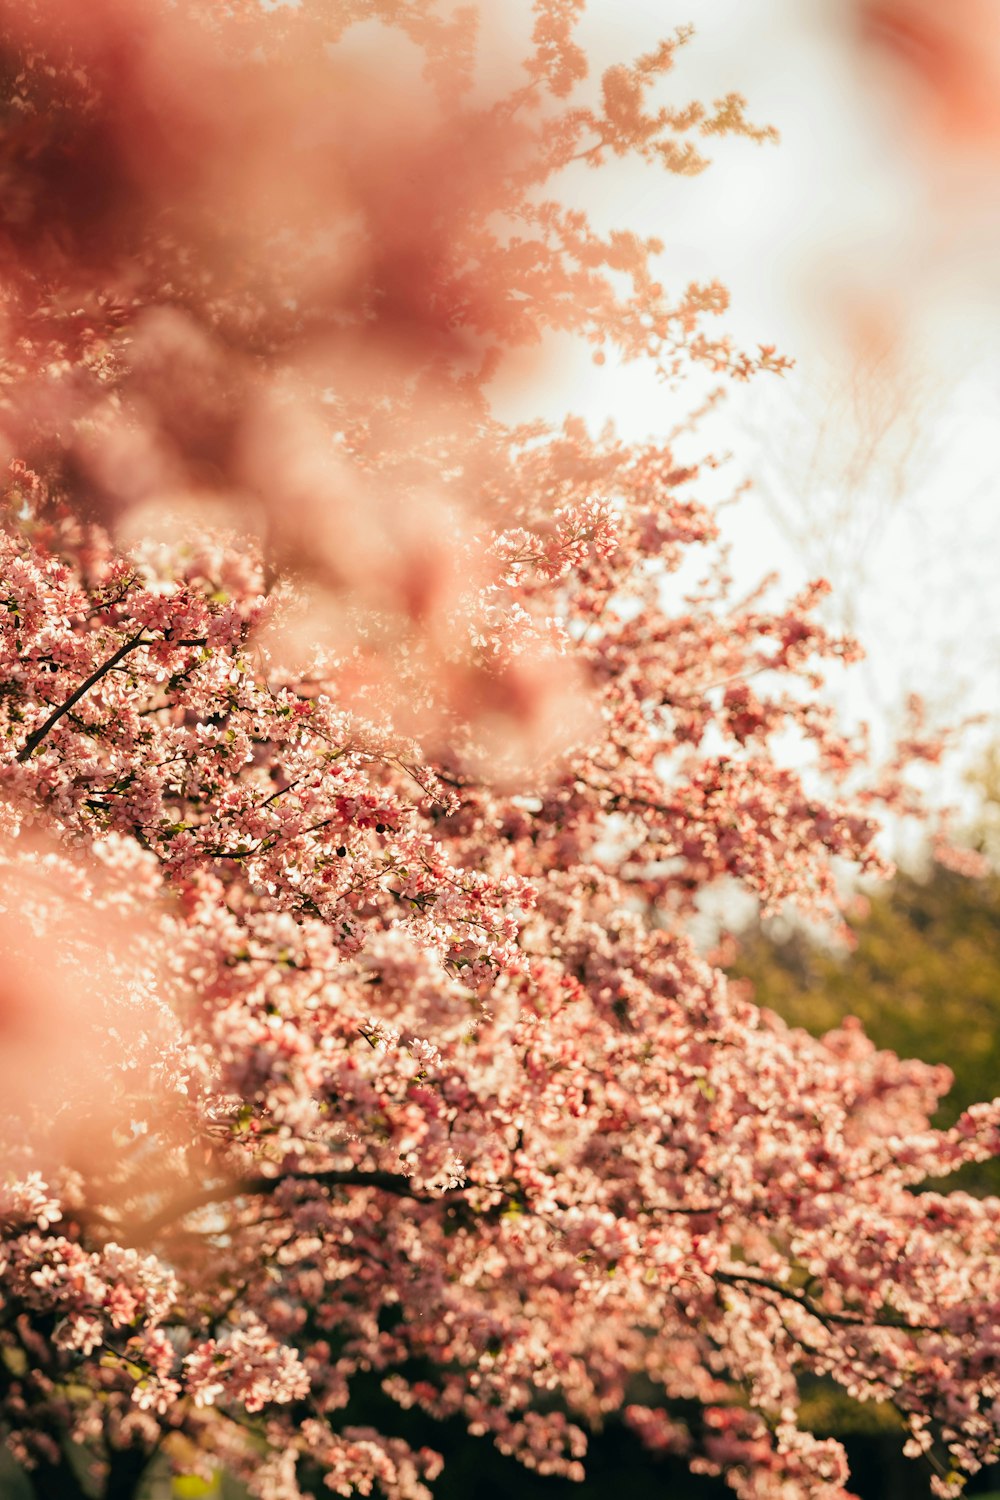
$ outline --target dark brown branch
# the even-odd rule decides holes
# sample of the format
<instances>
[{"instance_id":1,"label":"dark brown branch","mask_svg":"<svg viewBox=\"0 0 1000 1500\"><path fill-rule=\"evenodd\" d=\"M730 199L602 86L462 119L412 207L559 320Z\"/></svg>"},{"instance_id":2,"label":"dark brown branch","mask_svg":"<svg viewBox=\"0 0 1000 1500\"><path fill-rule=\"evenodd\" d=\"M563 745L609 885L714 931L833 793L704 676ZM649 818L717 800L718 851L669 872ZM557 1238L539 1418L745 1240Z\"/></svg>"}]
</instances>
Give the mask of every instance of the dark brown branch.
<instances>
[{"instance_id":1,"label":"dark brown branch","mask_svg":"<svg viewBox=\"0 0 1000 1500\"><path fill-rule=\"evenodd\" d=\"M414 1189L408 1177L385 1171L333 1170L313 1173L290 1174L230 1180L199 1191L174 1202L131 1229L134 1239L142 1243L195 1210L239 1198L269 1196L286 1183L311 1183L318 1186L370 1188L423 1204L443 1204L466 1203L467 1188L453 1188L435 1194ZM908 1333L945 1333L952 1331L940 1325L910 1323L900 1318L869 1317L863 1313L825 1309L804 1291L773 1279L748 1272L718 1270L711 1275L716 1284L758 1289L798 1305L824 1325L893 1330ZM718 1211L720 1205L656 1205L657 1211L670 1215L694 1216ZM514 1206L530 1213L531 1207L522 1197L504 1191L500 1210Z\"/></svg>"},{"instance_id":2,"label":"dark brown branch","mask_svg":"<svg viewBox=\"0 0 1000 1500\"><path fill-rule=\"evenodd\" d=\"M61 704L52 712L42 725L31 733L16 758L19 763L25 763L62 717L68 713L83 696L127 655L143 642L143 629L126 641L104 662Z\"/></svg>"},{"instance_id":3,"label":"dark brown branch","mask_svg":"<svg viewBox=\"0 0 1000 1500\"><path fill-rule=\"evenodd\" d=\"M712 1277L718 1283L736 1286L754 1287L771 1292L802 1307L819 1321L827 1325L847 1325L855 1327L889 1329L903 1332L944 1333L951 1331L941 1325L913 1324L901 1319L871 1317L861 1313L829 1310L819 1305L803 1291L772 1279L747 1273L716 1271Z\"/></svg>"},{"instance_id":4,"label":"dark brown branch","mask_svg":"<svg viewBox=\"0 0 1000 1500\"><path fill-rule=\"evenodd\" d=\"M422 1193L412 1187L410 1179L402 1175L381 1171L346 1170L283 1175L272 1177L262 1176L227 1181L201 1190L171 1203L148 1219L133 1227L132 1232L136 1238L144 1240L198 1209L244 1197L269 1196L286 1183L313 1183L323 1186L368 1187L419 1202L431 1203L444 1201L464 1190L458 1189L436 1194Z\"/></svg>"},{"instance_id":5,"label":"dark brown branch","mask_svg":"<svg viewBox=\"0 0 1000 1500\"><path fill-rule=\"evenodd\" d=\"M161 644L144 636L143 628L138 633L127 640L104 662L61 704L50 715L42 725L31 733L15 759L20 763L26 762L52 729L98 681L116 669L119 663L133 650L141 646ZM162 644L178 647L189 647L204 646L208 638L184 638L173 641L165 637Z\"/></svg>"},{"instance_id":6,"label":"dark brown branch","mask_svg":"<svg viewBox=\"0 0 1000 1500\"><path fill-rule=\"evenodd\" d=\"M192 1212L217 1203L230 1202L238 1198L269 1196L286 1183L312 1183L319 1186L371 1188L422 1204L442 1204L467 1203L468 1187L446 1189L439 1192L423 1192L413 1186L410 1178L400 1174L377 1170L331 1170L229 1180L198 1191L171 1203L146 1220L131 1227L132 1236L143 1242ZM718 1205L660 1205L655 1205L655 1211L670 1215L696 1216L718 1211ZM532 1207L520 1194L504 1191L499 1212L511 1206L530 1213ZM560 1203L556 1206L563 1209L567 1206Z\"/></svg>"}]
</instances>

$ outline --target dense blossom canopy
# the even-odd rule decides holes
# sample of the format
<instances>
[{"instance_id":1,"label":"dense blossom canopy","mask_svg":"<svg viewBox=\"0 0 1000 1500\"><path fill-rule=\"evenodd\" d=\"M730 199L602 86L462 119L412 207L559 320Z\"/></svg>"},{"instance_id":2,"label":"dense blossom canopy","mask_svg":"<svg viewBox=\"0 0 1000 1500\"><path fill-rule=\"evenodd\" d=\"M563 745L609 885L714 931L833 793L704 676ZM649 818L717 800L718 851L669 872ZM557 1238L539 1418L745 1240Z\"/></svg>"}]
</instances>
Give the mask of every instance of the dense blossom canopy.
<instances>
[{"instance_id":1,"label":"dense blossom canopy","mask_svg":"<svg viewBox=\"0 0 1000 1500\"><path fill-rule=\"evenodd\" d=\"M749 358L706 330L726 299L717 285L670 295L652 274L657 247L623 231L604 238L554 196L560 174L631 153L680 173L704 166L695 142L728 132L764 140L733 96L708 109L657 102L683 33L588 89L573 0L536 0L532 48L518 76L496 79L475 59L475 15L419 1L311 0L296 8L8 0L2 16L4 479L0 632L5 966L0 1002L5 1173L0 1189L0 1422L40 1495L129 1495L154 1456L186 1474L224 1465L264 1500L324 1492L422 1500L439 1458L341 1418L357 1376L376 1372L399 1405L453 1416L542 1472L580 1476L590 1429L621 1408L643 1442L727 1477L743 1500L843 1500L848 1479L843 1451L796 1426L799 1377L818 1373L899 1410L913 1454L929 1451L943 1495L998 1449L1000 1331L997 1202L912 1189L1000 1149L1000 1105L974 1106L944 1132L929 1125L948 1072L878 1052L849 1024L818 1042L744 1001L685 934L701 892L734 877L770 906L833 904L835 858L874 870L877 809L904 797L898 765L864 785L863 756L817 699L821 663L856 653L817 621L821 584L789 602L733 597L683 433L635 447L576 423L503 427L484 393L505 352L559 329L675 378L691 365L743 377L782 365L768 348ZM353 23L375 20L406 34L375 82ZM701 581L681 587L681 561L702 549ZM703 1420L685 1427L676 1402L699 1402Z\"/></svg>"}]
</instances>

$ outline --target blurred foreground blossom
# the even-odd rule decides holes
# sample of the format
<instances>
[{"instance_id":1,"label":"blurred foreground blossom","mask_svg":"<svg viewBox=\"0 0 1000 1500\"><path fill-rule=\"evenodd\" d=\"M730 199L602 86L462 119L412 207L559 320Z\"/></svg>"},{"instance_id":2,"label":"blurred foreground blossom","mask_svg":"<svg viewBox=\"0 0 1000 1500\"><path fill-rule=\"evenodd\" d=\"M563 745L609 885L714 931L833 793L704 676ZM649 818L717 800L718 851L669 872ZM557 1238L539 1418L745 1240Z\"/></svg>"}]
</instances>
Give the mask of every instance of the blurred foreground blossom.
<instances>
[{"instance_id":1,"label":"blurred foreground blossom","mask_svg":"<svg viewBox=\"0 0 1000 1500\"><path fill-rule=\"evenodd\" d=\"M714 281L670 294L653 273L659 245L625 229L602 236L554 191L562 167L633 157L687 176L706 165L696 144L728 132L763 141L738 96L671 106L655 93L685 31L585 88L577 0L541 0L515 81L474 67L474 15L421 0L306 0L295 9L107 0L92 5L0 3L3 60L5 470L0 491L0 788L11 869L2 931L13 958L0 1023L12 1036L7 1174L0 1188L0 1422L38 1497L133 1497L159 1463L184 1476L226 1468L263 1500L333 1492L428 1500L440 1456L344 1418L373 1375L397 1404L461 1423L541 1474L581 1479L589 1429L643 1392L627 1419L654 1450L684 1451L696 1472L726 1473L742 1500L848 1500L844 1452L794 1426L802 1372L897 1405L920 1448L925 1430L952 1467L974 1472L1000 1445L977 1403L1000 1342L995 1204L912 1189L1000 1150L1000 1102L968 1109L948 1132L930 1127L947 1072L876 1050L850 1026L817 1041L752 1007L696 949L687 928L703 894L736 880L767 908L837 909L839 861L882 874L877 816L910 807L900 762L878 777L820 696L825 667L857 659L857 645L820 624L821 579L784 600L768 585L736 595L701 486L704 468L674 453L681 433L634 444L578 421L503 427L484 394L501 355L559 329L669 379L692 366L741 379L785 364L769 345L749 357L705 331L727 297ZM361 16L404 35L421 65L368 84L348 33ZM46 1131L44 1100L63 1086L72 1132ZM31 870L16 857L37 828L51 840ZM906 758L936 752L914 733Z\"/></svg>"},{"instance_id":2,"label":"blurred foreground blossom","mask_svg":"<svg viewBox=\"0 0 1000 1500\"><path fill-rule=\"evenodd\" d=\"M0 845L2 884L0 934L4 963L0 987L0 1106L8 1169L16 1163L9 1146L18 1139L27 1143L28 1159L61 1171L82 1169L109 1182L114 1180L120 1152L130 1142L129 1115L144 1096L169 1134L170 1095L180 1079L179 1023L163 997L154 911L142 912L141 892L153 890L143 855L121 841L113 841L85 864L24 831Z\"/></svg>"},{"instance_id":3,"label":"blurred foreground blossom","mask_svg":"<svg viewBox=\"0 0 1000 1500\"><path fill-rule=\"evenodd\" d=\"M0 443L38 468L53 501L133 535L155 529L154 514L222 512L265 542L270 569L307 583L315 603L314 632L342 666L340 691L378 699L431 742L464 738L480 766L506 743L506 775L546 759L584 732L588 719L572 706L582 685L545 625L523 611L516 631L489 555L490 531L505 524L503 440L481 393L501 354L557 328L677 362L683 355L749 371L725 340L690 336L720 305L721 288L652 297L644 244L632 236L602 238L537 192L584 148L662 152L697 120L644 114L644 92L671 65L674 41L632 69L611 70L603 113L563 104L581 59L557 12L539 23L540 50L519 78L475 77L470 64L476 14L461 10L447 21L417 6L401 24L408 43L390 55L335 46L359 19L388 20L380 8L321 3L276 18L254 5L218 7L194 21L166 3L9 0L0 9L0 59L11 82L0 116L0 265L4 278L0 346L5 382ZM754 133L737 104L721 100L711 133ZM634 289L619 305L612 279L625 276Z\"/></svg>"},{"instance_id":4,"label":"blurred foreground blossom","mask_svg":"<svg viewBox=\"0 0 1000 1500\"><path fill-rule=\"evenodd\" d=\"M937 150L995 158L1000 148L1000 17L992 0L952 0L944 6L933 0L857 0L861 37L890 63L915 103L911 123L920 138Z\"/></svg>"}]
</instances>

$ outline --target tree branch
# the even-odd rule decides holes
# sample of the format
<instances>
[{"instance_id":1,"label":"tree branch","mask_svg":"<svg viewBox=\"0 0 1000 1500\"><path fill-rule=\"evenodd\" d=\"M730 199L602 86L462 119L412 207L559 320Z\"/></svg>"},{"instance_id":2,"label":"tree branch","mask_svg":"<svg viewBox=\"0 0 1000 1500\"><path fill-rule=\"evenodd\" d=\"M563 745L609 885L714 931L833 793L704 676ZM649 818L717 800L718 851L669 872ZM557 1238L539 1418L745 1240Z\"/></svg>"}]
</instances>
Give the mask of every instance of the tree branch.
<instances>
[{"instance_id":1,"label":"tree branch","mask_svg":"<svg viewBox=\"0 0 1000 1500\"><path fill-rule=\"evenodd\" d=\"M145 638L144 627L125 642L107 659L61 704L53 711L45 722L30 734L16 757L18 763L26 762L60 719L67 714L93 686L109 673L133 650L140 646L162 644L158 641ZM205 646L207 638L184 638L173 641L164 636L163 644L179 647Z\"/></svg>"},{"instance_id":2,"label":"tree branch","mask_svg":"<svg viewBox=\"0 0 1000 1500\"><path fill-rule=\"evenodd\" d=\"M131 1227L131 1234L144 1241L187 1215L201 1208L242 1198L270 1196L286 1183L313 1183L319 1186L371 1188L422 1204L465 1203L469 1187L450 1188L437 1192L424 1192L413 1187L411 1179L403 1175L380 1170L330 1170L228 1180L194 1192L167 1205L149 1218ZM693 1217L719 1211L719 1204L674 1205L658 1204L652 1206L660 1213ZM499 1211L515 1206L523 1212L531 1212L531 1204L521 1195L503 1190ZM557 1208L565 1209L567 1205L557 1202Z\"/></svg>"},{"instance_id":3,"label":"tree branch","mask_svg":"<svg viewBox=\"0 0 1000 1500\"><path fill-rule=\"evenodd\" d=\"M140 629L138 633L127 640L104 662L60 705L52 712L42 725L31 733L16 757L18 763L25 763L62 717L67 714L86 693L134 649L143 643L144 630Z\"/></svg>"},{"instance_id":4,"label":"tree branch","mask_svg":"<svg viewBox=\"0 0 1000 1500\"><path fill-rule=\"evenodd\" d=\"M409 1178L402 1175L376 1170L369 1171L346 1170L234 1179L205 1188L172 1202L146 1220L132 1227L133 1234L144 1240L198 1209L244 1197L259 1197L272 1195L280 1186L290 1182L311 1182L323 1186L366 1187L425 1203L441 1202L465 1190L455 1189L436 1194L423 1193L413 1188Z\"/></svg>"},{"instance_id":5,"label":"tree branch","mask_svg":"<svg viewBox=\"0 0 1000 1500\"><path fill-rule=\"evenodd\" d=\"M286 1183L312 1183L322 1187L370 1188L426 1205L464 1202L468 1188L454 1188L435 1193L416 1190L406 1176L381 1170L331 1170L229 1180L200 1190L171 1203L146 1220L132 1227L132 1235L142 1243L188 1214L217 1203L230 1202L238 1198L269 1196ZM941 1325L913 1324L901 1319L870 1317L862 1313L825 1309L802 1290L773 1279L748 1272L717 1270L711 1277L718 1284L764 1290L796 1304L825 1325L889 1329L912 1333L945 1333L951 1331ZM656 1205L660 1213L690 1216L717 1211L720 1205ZM522 1198L507 1192L503 1193L504 1207L515 1205L530 1212L530 1205Z\"/></svg>"},{"instance_id":6,"label":"tree branch","mask_svg":"<svg viewBox=\"0 0 1000 1500\"><path fill-rule=\"evenodd\" d=\"M775 1293L785 1299L796 1303L825 1325L847 1325L855 1327L891 1329L904 1332L945 1333L952 1331L940 1325L913 1324L901 1319L870 1317L862 1313L836 1311L823 1308L804 1292L779 1281L746 1273L718 1271L712 1273L715 1281L725 1285L754 1287Z\"/></svg>"}]
</instances>

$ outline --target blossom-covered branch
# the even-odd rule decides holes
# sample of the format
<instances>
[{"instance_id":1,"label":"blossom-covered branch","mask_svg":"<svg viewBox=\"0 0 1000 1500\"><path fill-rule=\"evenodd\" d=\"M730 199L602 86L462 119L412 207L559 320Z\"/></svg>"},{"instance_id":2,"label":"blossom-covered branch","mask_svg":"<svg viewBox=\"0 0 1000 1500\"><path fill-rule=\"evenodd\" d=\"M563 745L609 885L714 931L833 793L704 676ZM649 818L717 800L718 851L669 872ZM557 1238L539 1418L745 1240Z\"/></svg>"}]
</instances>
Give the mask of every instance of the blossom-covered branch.
<instances>
[{"instance_id":1,"label":"blossom-covered branch","mask_svg":"<svg viewBox=\"0 0 1000 1500\"><path fill-rule=\"evenodd\" d=\"M689 921L705 893L737 880L767 907L838 910L837 861L879 874L878 818L912 805L900 761L880 775L822 700L823 674L859 654L821 621L825 585L733 597L693 430L634 445L575 420L506 427L489 407L492 376L554 331L678 381L687 371L763 376L787 367L772 348L748 356L712 328L727 299L716 283L668 289L655 243L626 230L602 234L560 200L561 174L580 153L689 173L717 134L764 140L735 95L708 109L659 102L685 32L643 58L612 64L588 93L576 0L538 0L522 66L503 78L475 63L477 11L424 1L306 0L294 8L120 0L2 0L0 135L5 187L0 634L0 936L6 961L0 986L0 1429L37 1491L121 1495L156 1456L180 1473L232 1472L261 1500L300 1500L317 1489L426 1500L441 1460L344 1415L373 1371L394 1402L465 1426L542 1473L582 1477L588 1434L616 1409L649 1447L726 1477L743 1500L848 1500L845 1454L796 1425L802 1379L816 1374L907 1414L910 1452L939 1451L965 1473L997 1456L997 1203L915 1189L1000 1150L1000 1102L974 1107L947 1131L930 1125L948 1072L876 1050L850 1022L818 1041L754 1007L696 948ZM360 21L391 29L396 45L367 66Z\"/></svg>"}]
</instances>

